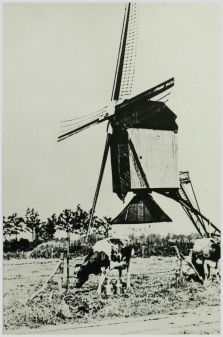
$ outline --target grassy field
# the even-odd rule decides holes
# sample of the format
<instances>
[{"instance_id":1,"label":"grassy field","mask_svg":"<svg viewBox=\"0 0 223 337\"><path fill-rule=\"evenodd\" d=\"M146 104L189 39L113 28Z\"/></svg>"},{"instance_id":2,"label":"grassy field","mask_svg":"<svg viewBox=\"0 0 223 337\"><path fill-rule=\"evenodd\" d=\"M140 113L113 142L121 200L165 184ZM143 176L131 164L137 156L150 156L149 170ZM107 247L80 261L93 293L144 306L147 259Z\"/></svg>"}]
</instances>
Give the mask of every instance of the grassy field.
<instances>
[{"instance_id":1,"label":"grassy field","mask_svg":"<svg viewBox=\"0 0 223 337\"><path fill-rule=\"evenodd\" d=\"M4 263L3 269L4 273L4 297L3 301L4 307L4 325L5 329L14 329L26 326L32 328L50 324L57 324L77 322L83 323L98 320L122 317L135 317L153 314L162 314L166 313L171 314L178 310L190 309L205 306L220 306L220 286L214 283L206 289L201 285L192 281L188 282L184 281L179 284L176 284L175 276L176 258L172 257L152 257L150 258L134 258L132 261L131 291L118 295L107 296L103 295L100 298L96 293L98 277L92 275L89 280L83 287L85 291L76 293L74 286L74 280L72 277L70 286L69 295L66 299L66 304L61 305L64 296L59 293L57 284L53 281L48 285L46 289L29 304L26 303L27 299L37 290L41 287L46 279L56 266L57 260L53 261L41 260L8 261ZM118 277L118 271L112 271L112 278ZM69 264L74 265L78 260L71 260ZM125 282L125 272L123 279ZM88 291L93 288L94 290Z\"/></svg>"}]
</instances>

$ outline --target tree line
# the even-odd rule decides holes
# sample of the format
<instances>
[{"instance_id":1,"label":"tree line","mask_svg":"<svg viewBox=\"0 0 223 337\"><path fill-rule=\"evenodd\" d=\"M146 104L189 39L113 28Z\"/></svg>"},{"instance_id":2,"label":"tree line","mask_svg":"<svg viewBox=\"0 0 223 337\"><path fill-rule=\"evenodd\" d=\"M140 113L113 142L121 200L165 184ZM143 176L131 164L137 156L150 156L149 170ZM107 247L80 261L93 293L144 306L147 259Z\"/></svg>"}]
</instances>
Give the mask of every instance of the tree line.
<instances>
[{"instance_id":1,"label":"tree line","mask_svg":"<svg viewBox=\"0 0 223 337\"><path fill-rule=\"evenodd\" d=\"M71 233L77 234L81 238L72 243L74 245L73 250L77 253L86 253L86 246L83 241L86 235L89 223L91 211L86 211L78 204L75 211L68 209L64 209L57 217L55 213L45 221L41 221L39 214L34 208L28 208L23 218L14 213L7 217L3 216L3 235L4 239L3 250L5 252L28 251L33 249L40 244L55 240L55 232L63 229L66 233L66 239L70 247L70 237ZM148 235L143 234L137 237L133 234L129 234L137 249L137 256L145 256L157 255L170 256L175 255L175 251L172 245L177 245L185 255L187 255L195 240L199 237L199 233L192 233L188 235L178 234L170 234L164 235L151 233ZM111 228L111 218L107 217L100 218L94 215L91 227L91 234L88 240L91 246L98 240L109 236L109 232ZM28 232L32 233L32 242L21 237L19 241L17 236L24 232ZM14 235L14 239L10 238Z\"/></svg>"},{"instance_id":2,"label":"tree line","mask_svg":"<svg viewBox=\"0 0 223 337\"><path fill-rule=\"evenodd\" d=\"M197 233L191 233L186 235L184 234L180 234L168 233L167 235L163 235L156 233L152 233L145 235L144 233L137 237L133 234L130 234L130 238L132 239L135 244L138 256L146 257L153 256L176 256L176 251L174 247L176 245L184 256L188 255L194 244L194 241L201 236Z\"/></svg>"},{"instance_id":3,"label":"tree line","mask_svg":"<svg viewBox=\"0 0 223 337\"><path fill-rule=\"evenodd\" d=\"M45 221L41 221L39 214L34 208L27 208L24 218L19 216L15 213L7 217L3 216L3 236L6 241L7 237L15 236L15 240L17 241L18 235L24 232L28 232L32 233L32 239L33 243L38 244L41 242L46 242L54 239L55 234L57 230L64 230L67 234L67 238L69 239L71 232L82 236L86 235L90 217L91 211L86 211L78 204L75 212L70 209L64 209L57 217L55 213ZM110 229L111 218L107 217L100 218L94 215L91 227L92 232L107 237Z\"/></svg>"}]
</instances>

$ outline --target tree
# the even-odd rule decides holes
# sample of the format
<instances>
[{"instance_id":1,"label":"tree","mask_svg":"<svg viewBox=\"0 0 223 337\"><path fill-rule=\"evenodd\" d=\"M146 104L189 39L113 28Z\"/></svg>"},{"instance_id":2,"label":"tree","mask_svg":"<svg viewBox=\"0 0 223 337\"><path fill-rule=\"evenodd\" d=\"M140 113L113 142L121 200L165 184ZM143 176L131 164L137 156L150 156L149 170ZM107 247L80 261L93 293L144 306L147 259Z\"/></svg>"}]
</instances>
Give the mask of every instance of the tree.
<instances>
[{"instance_id":1,"label":"tree","mask_svg":"<svg viewBox=\"0 0 223 337\"><path fill-rule=\"evenodd\" d=\"M187 237L183 234L179 234L178 237L179 242L184 243L186 238Z\"/></svg>"},{"instance_id":2,"label":"tree","mask_svg":"<svg viewBox=\"0 0 223 337\"><path fill-rule=\"evenodd\" d=\"M84 211L81 207L79 203L77 206L76 212L74 212L75 216L74 232L74 233L78 234L82 235L80 236L86 235L89 222L90 218L90 212Z\"/></svg>"},{"instance_id":3,"label":"tree","mask_svg":"<svg viewBox=\"0 0 223 337\"><path fill-rule=\"evenodd\" d=\"M146 243L146 238L145 233L142 233L139 237L141 243L144 244Z\"/></svg>"},{"instance_id":4,"label":"tree","mask_svg":"<svg viewBox=\"0 0 223 337\"><path fill-rule=\"evenodd\" d=\"M5 217L3 217L3 233L4 237L7 235L12 236L10 235L15 235L16 237L16 242L17 240L17 235L24 231L22 223L24 223L24 219L20 217L17 216L17 213L14 213L10 216L8 216L7 221Z\"/></svg>"},{"instance_id":5,"label":"tree","mask_svg":"<svg viewBox=\"0 0 223 337\"><path fill-rule=\"evenodd\" d=\"M27 228L31 233L32 231L32 241L35 242L33 241L37 242L39 238L40 226L40 221L38 212L35 211L34 208L30 209L28 208L26 211L26 216L25 214L26 219L25 223L26 223Z\"/></svg>"},{"instance_id":6,"label":"tree","mask_svg":"<svg viewBox=\"0 0 223 337\"><path fill-rule=\"evenodd\" d=\"M169 231L168 234L166 236L166 241L169 241L171 238L171 233Z\"/></svg>"},{"instance_id":7,"label":"tree","mask_svg":"<svg viewBox=\"0 0 223 337\"><path fill-rule=\"evenodd\" d=\"M98 218L97 216L93 216L93 217L90 230L89 233L94 234L102 235L104 231L103 223L102 225L103 220ZM91 212L90 210L89 214Z\"/></svg>"},{"instance_id":8,"label":"tree","mask_svg":"<svg viewBox=\"0 0 223 337\"><path fill-rule=\"evenodd\" d=\"M173 233L172 235L172 239L173 241L177 241L178 239L178 235Z\"/></svg>"},{"instance_id":9,"label":"tree","mask_svg":"<svg viewBox=\"0 0 223 337\"><path fill-rule=\"evenodd\" d=\"M151 233L147 236L146 241L147 245L153 244L155 240L155 234Z\"/></svg>"},{"instance_id":10,"label":"tree","mask_svg":"<svg viewBox=\"0 0 223 337\"><path fill-rule=\"evenodd\" d=\"M11 223L7 221L5 216L3 216L3 236L6 240L6 236L11 236L11 231L12 227Z\"/></svg>"},{"instance_id":11,"label":"tree","mask_svg":"<svg viewBox=\"0 0 223 337\"><path fill-rule=\"evenodd\" d=\"M106 216L102 218L102 219L96 216L94 216L92 221L91 228L91 232L92 232L97 235L104 236L102 237L107 237L109 236L109 232L111 229L111 222L112 218ZM87 220L87 226L89 222L89 217ZM90 215L91 211L91 209L89 213Z\"/></svg>"},{"instance_id":12,"label":"tree","mask_svg":"<svg viewBox=\"0 0 223 337\"><path fill-rule=\"evenodd\" d=\"M107 238L109 235L110 230L111 232L111 224L112 218L110 217L105 216L104 218L105 222L103 222L104 232L104 234Z\"/></svg>"},{"instance_id":13,"label":"tree","mask_svg":"<svg viewBox=\"0 0 223 337\"><path fill-rule=\"evenodd\" d=\"M81 221L82 220L78 219L78 210L75 212L74 212L69 209L64 209L60 215L59 215L57 223L56 222L56 227L61 230L65 230L67 234L68 249L68 253L70 249L70 233L73 233L77 231L77 229L80 229L81 225ZM77 220L77 224L76 222Z\"/></svg>"},{"instance_id":14,"label":"tree","mask_svg":"<svg viewBox=\"0 0 223 337\"><path fill-rule=\"evenodd\" d=\"M75 215L74 212L69 209L64 209L60 215L59 214L58 220L56 224L57 229L66 231L68 238L69 233L73 232L74 230Z\"/></svg>"},{"instance_id":15,"label":"tree","mask_svg":"<svg viewBox=\"0 0 223 337\"><path fill-rule=\"evenodd\" d=\"M64 230L67 232L67 236L68 242L70 239L70 233L74 233L80 235L82 238L86 235L89 223L91 211L88 212L83 210L78 203L76 211L71 211L70 209L66 209L59 215L58 220L56 224L57 229ZM92 221L91 230L91 235L97 235L105 237L109 237L109 231L111 228L111 218L107 217L103 217L103 219L94 216Z\"/></svg>"},{"instance_id":16,"label":"tree","mask_svg":"<svg viewBox=\"0 0 223 337\"><path fill-rule=\"evenodd\" d=\"M55 213L49 218L47 218L47 221L42 223L40 226L40 232L39 234L41 238L45 241L49 241L54 239L54 235L56 231L57 218Z\"/></svg>"}]
</instances>

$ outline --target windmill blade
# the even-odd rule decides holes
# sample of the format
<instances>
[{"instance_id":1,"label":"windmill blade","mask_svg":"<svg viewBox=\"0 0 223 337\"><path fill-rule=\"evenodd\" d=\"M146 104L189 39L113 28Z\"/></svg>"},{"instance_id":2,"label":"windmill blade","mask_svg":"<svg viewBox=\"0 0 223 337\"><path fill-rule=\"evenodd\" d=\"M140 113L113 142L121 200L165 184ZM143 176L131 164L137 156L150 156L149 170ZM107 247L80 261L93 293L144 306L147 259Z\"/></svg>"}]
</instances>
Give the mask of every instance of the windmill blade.
<instances>
[{"instance_id":1,"label":"windmill blade","mask_svg":"<svg viewBox=\"0 0 223 337\"><path fill-rule=\"evenodd\" d=\"M137 5L133 3L126 4L122 33L117 63L116 70L115 78L113 87L112 98L110 105L94 113L84 116L70 120L62 121L60 128L61 134L58 138L58 142L63 140L94 125L102 122L109 119L109 117L113 115L115 111L115 101L121 99L125 96L131 95L132 84L134 75L134 69L136 53L136 45L138 32L138 28Z\"/></svg>"},{"instance_id":2,"label":"windmill blade","mask_svg":"<svg viewBox=\"0 0 223 337\"><path fill-rule=\"evenodd\" d=\"M107 106L95 112L88 115L83 116L68 120L62 121L61 120L61 124L60 128L61 134L58 138L58 142L63 140L90 127L96 124L98 124L108 119L108 117L112 115L114 113L114 109L111 104L111 106Z\"/></svg>"},{"instance_id":3,"label":"windmill blade","mask_svg":"<svg viewBox=\"0 0 223 337\"><path fill-rule=\"evenodd\" d=\"M58 138L58 142L63 140L90 127L94 125L98 124L106 120L108 120L114 115L115 111L115 101L114 100L111 104L93 113L80 117L68 120L62 121L60 129L62 134ZM164 95L163 93L171 89L174 85L174 77L168 80L130 99L125 101L120 104L116 106L118 113L120 113L123 108L127 105L129 107L142 99L149 99L161 96L158 100L162 101L162 99L166 99L169 93Z\"/></svg>"},{"instance_id":4,"label":"windmill blade","mask_svg":"<svg viewBox=\"0 0 223 337\"><path fill-rule=\"evenodd\" d=\"M89 127L95 125L93 124L97 124L97 120L95 121L93 121L84 125L80 127L78 127L70 131L63 134L58 137L58 142L59 142L79 132L84 130Z\"/></svg>"},{"instance_id":5,"label":"windmill blade","mask_svg":"<svg viewBox=\"0 0 223 337\"><path fill-rule=\"evenodd\" d=\"M163 93L166 92L171 89L174 85L174 78L172 78L168 80L159 84L154 87L127 100L121 103L116 106L116 111L121 112L121 110L126 108L127 105L130 108L131 105L134 105L142 100L151 100L152 98L161 96L160 100L164 98Z\"/></svg>"},{"instance_id":6,"label":"windmill blade","mask_svg":"<svg viewBox=\"0 0 223 337\"><path fill-rule=\"evenodd\" d=\"M136 3L129 3L126 5L124 18L121 38L118 56L115 75L112 93L111 100L117 101L127 96L131 95L132 85L134 77L135 67L135 62L137 45L138 29L138 11Z\"/></svg>"}]
</instances>

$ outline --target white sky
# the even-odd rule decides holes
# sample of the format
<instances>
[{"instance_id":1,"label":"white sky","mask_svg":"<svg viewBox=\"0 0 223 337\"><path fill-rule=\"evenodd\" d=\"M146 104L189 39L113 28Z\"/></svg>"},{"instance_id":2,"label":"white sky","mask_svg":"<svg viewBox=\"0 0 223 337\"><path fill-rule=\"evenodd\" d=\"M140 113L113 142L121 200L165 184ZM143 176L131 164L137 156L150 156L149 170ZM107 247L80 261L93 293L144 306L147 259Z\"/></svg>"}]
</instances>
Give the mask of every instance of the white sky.
<instances>
[{"instance_id":1,"label":"white sky","mask_svg":"<svg viewBox=\"0 0 223 337\"><path fill-rule=\"evenodd\" d=\"M107 124L103 123L58 143L59 121L91 113L107 105L110 101L125 5L124 3L54 3L49 4L5 3L3 7L3 214L8 217L13 211L24 217L26 208L33 207L39 211L42 221L54 213L58 214L65 208L75 208L79 202L85 210L91 208L100 168L106 135ZM189 170L202 213L220 228L220 44L220 3L139 3L139 34L136 72L133 89L133 95L140 93L172 77L176 79L168 105L177 116L179 148L179 170ZM111 168L109 155L99 197L96 212L99 216L108 215L114 218L125 206L112 191ZM176 232L191 232L193 227L180 205L173 201L153 193L154 198L165 212L174 220L172 225L163 224ZM131 193L126 199L126 203L132 198Z\"/></svg>"}]
</instances>

